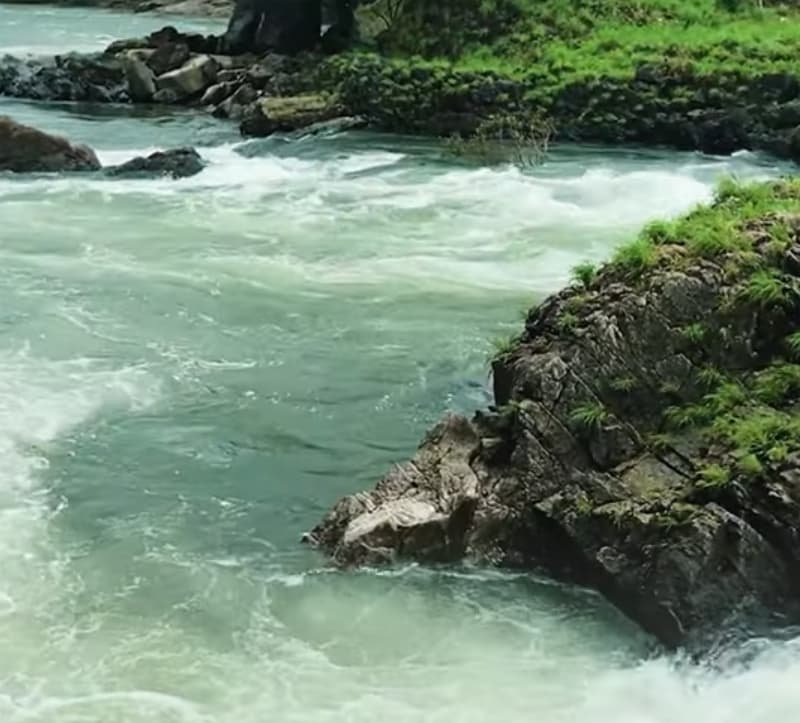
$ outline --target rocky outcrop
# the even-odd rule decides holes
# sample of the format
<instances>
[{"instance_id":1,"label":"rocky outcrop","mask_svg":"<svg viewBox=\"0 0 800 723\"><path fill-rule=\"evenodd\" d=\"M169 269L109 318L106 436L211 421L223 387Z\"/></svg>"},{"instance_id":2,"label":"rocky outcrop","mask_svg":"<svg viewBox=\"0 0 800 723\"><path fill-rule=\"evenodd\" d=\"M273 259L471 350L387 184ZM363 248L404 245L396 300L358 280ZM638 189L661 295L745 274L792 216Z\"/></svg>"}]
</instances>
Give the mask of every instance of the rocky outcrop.
<instances>
[{"instance_id":1,"label":"rocky outcrop","mask_svg":"<svg viewBox=\"0 0 800 723\"><path fill-rule=\"evenodd\" d=\"M205 166L203 160L194 148L181 148L156 152L146 157L136 157L118 166L106 168L107 175L114 177L141 177L168 176L176 179L195 175L201 172Z\"/></svg>"},{"instance_id":2,"label":"rocky outcrop","mask_svg":"<svg viewBox=\"0 0 800 723\"><path fill-rule=\"evenodd\" d=\"M523 335L493 362L495 407L470 419L448 416L427 436L413 460L394 469L373 490L344 498L307 538L343 565L374 564L407 558L428 562L448 562L467 557L495 565L543 569L561 579L593 587L668 646L696 643L732 619L738 624L778 614L783 622L800 620L800 366L790 360L800 353L800 184L776 184L769 190L731 192L710 211L702 211L675 226L654 226L610 265L530 311ZM737 208L749 209L734 221Z\"/></svg>"},{"instance_id":3,"label":"rocky outcrop","mask_svg":"<svg viewBox=\"0 0 800 723\"><path fill-rule=\"evenodd\" d=\"M0 116L0 171L27 172L86 171L98 170L101 165L94 152L87 146L73 144L63 137L52 135L26 125L21 124L6 116Z\"/></svg>"},{"instance_id":4,"label":"rocky outcrop","mask_svg":"<svg viewBox=\"0 0 800 723\"><path fill-rule=\"evenodd\" d=\"M358 0L237 0L232 16L222 42L223 51L235 53L270 51L291 54L314 49L321 44L332 51L346 49L355 35L355 21L354 10Z\"/></svg>"}]
</instances>

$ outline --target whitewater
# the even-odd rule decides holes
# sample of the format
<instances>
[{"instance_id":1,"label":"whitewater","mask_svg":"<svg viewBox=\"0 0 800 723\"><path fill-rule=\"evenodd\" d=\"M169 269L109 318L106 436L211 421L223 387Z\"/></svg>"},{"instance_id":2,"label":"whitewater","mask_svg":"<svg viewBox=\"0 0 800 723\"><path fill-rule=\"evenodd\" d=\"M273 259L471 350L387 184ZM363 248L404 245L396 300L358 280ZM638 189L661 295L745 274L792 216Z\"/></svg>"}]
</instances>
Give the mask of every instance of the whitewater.
<instances>
[{"instance_id":1,"label":"whitewater","mask_svg":"<svg viewBox=\"0 0 800 723\"><path fill-rule=\"evenodd\" d=\"M243 141L234 127L201 114L0 100L0 113L92 145L108 164L153 150L192 143L209 162L203 173L185 180L116 180L87 176L0 176L0 723L252 723L541 721L547 723L784 723L800 709L800 639L791 634L722 647L703 663L664 653L597 595L539 577L462 566L430 569L414 566L343 573L298 542L339 496L367 487L411 452L426 429L446 410L470 411L490 402L487 363L492 338L519 330L523 311L569 281L571 268L582 261L601 262L650 219L675 215L709 198L719 177L768 178L787 170L771 157L743 152L727 158L655 150L555 147L544 165L529 170L456 161L434 141L364 133ZM163 19L95 11L0 5L0 53L33 54L100 48L116 37L142 34L163 24ZM219 30L213 23L179 21L198 29Z\"/></svg>"}]
</instances>

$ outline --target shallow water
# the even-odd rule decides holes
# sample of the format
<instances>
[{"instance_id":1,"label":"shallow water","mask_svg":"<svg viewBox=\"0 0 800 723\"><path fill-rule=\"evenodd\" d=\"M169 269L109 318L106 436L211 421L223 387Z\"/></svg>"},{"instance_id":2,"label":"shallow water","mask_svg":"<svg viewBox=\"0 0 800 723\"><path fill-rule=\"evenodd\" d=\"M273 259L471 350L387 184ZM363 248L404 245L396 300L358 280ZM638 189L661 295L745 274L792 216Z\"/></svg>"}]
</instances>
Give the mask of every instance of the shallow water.
<instances>
[{"instance_id":1,"label":"shallow water","mask_svg":"<svg viewBox=\"0 0 800 723\"><path fill-rule=\"evenodd\" d=\"M433 142L371 134L242 142L231 126L189 113L162 115L63 105L38 105L0 99L0 112L94 145L105 162L118 162L147 150L193 142L210 162L203 174L187 180L104 180L87 176L0 177L0 722L7 723L254 723L264 721L525 721L605 723L780 723L797 715L800 642L753 641L708 670L656 653L651 643L597 596L532 577L465 568L335 572L297 541L338 496L369 485L412 451L424 430L448 409L469 410L486 403L489 338L519 329L521 310L563 284L576 262L602 259L649 218L678 213L707 197L722 174L764 178L784 170L771 159L743 153L727 160L679 153L558 148L536 171L458 164ZM137 35L161 23L147 16L1 6L0 48L101 47L116 35Z\"/></svg>"}]
</instances>

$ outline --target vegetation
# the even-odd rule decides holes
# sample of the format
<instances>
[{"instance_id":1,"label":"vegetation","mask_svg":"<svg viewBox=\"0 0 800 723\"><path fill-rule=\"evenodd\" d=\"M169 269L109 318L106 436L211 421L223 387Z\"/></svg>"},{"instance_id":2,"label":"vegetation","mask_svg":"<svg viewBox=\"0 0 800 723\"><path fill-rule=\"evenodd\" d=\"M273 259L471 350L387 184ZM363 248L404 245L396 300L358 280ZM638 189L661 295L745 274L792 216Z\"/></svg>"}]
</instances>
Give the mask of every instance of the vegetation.
<instances>
[{"instance_id":1,"label":"vegetation","mask_svg":"<svg viewBox=\"0 0 800 723\"><path fill-rule=\"evenodd\" d=\"M596 265L590 262L584 262L572 268L572 275L574 280L585 288L588 288L592 283L597 273L597 269Z\"/></svg>"},{"instance_id":2,"label":"vegetation","mask_svg":"<svg viewBox=\"0 0 800 723\"><path fill-rule=\"evenodd\" d=\"M553 131L552 124L546 119L537 114L527 113L496 113L489 116L481 121L473 133L466 137L455 135L448 139L446 147L452 154L486 163L495 163L510 162L522 169L539 165L545 158Z\"/></svg>"},{"instance_id":3,"label":"vegetation","mask_svg":"<svg viewBox=\"0 0 800 723\"><path fill-rule=\"evenodd\" d=\"M796 3L764 2L753 0L589 0L580 3L568 0L405 0L402 14L395 19L388 47L396 53L450 62L465 71L490 70L502 75L535 79L538 88L601 77L631 77L643 63L702 73L725 71L738 75L796 70L800 49L800 36L795 30L800 11Z\"/></svg>"},{"instance_id":4,"label":"vegetation","mask_svg":"<svg viewBox=\"0 0 800 723\"><path fill-rule=\"evenodd\" d=\"M570 419L576 427L588 431L595 431L601 429L603 425L607 420L609 416L609 412L603 404L599 402L588 403L573 410L570 415Z\"/></svg>"}]
</instances>

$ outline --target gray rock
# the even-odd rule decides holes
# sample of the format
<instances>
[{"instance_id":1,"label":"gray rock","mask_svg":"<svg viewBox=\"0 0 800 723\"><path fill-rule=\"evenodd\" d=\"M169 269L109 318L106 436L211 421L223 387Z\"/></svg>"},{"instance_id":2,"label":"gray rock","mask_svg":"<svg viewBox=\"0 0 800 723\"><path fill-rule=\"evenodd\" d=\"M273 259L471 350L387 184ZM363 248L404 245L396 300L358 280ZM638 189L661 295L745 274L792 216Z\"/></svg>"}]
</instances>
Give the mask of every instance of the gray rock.
<instances>
[{"instance_id":1,"label":"gray rock","mask_svg":"<svg viewBox=\"0 0 800 723\"><path fill-rule=\"evenodd\" d=\"M201 93L216 81L217 71L217 66L214 60L207 55L199 55L192 58L181 67L157 77L157 83L159 90L172 91L179 100L191 98Z\"/></svg>"},{"instance_id":2,"label":"gray rock","mask_svg":"<svg viewBox=\"0 0 800 723\"><path fill-rule=\"evenodd\" d=\"M129 51L122 61L128 88L128 94L133 102L150 102L156 92L156 82L154 73L143 61L133 54L134 51Z\"/></svg>"},{"instance_id":3,"label":"gray rock","mask_svg":"<svg viewBox=\"0 0 800 723\"><path fill-rule=\"evenodd\" d=\"M791 308L755 309L742 290L749 277L732 278L726 258L682 263L679 250L674 265L659 264L643 278L631 279L612 265L589 288L569 288L531 311L519 343L493 363L496 409L468 419L449 416L426 437L413 460L391 471L373 490L343 498L306 538L345 566L407 558L431 562L466 557L496 565L548 570L554 577L595 588L668 647L698 643L733 617L740 623L768 612L800 621L800 453L763 468L757 481L735 479L718 487L701 483L700 471L722 454L691 432L654 446L649 440L662 431L667 408L696 404L708 391L697 379L705 365L740 378L761 368L770 353L781 360L785 335L800 316L800 298L794 298ZM782 217L792 240L775 264L793 270L800 255L800 217ZM711 330L700 353L691 351L681 330L696 322ZM756 224L746 232L768 245L770 234Z\"/></svg>"}]
</instances>

